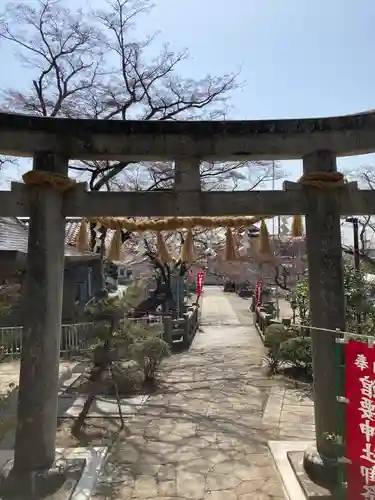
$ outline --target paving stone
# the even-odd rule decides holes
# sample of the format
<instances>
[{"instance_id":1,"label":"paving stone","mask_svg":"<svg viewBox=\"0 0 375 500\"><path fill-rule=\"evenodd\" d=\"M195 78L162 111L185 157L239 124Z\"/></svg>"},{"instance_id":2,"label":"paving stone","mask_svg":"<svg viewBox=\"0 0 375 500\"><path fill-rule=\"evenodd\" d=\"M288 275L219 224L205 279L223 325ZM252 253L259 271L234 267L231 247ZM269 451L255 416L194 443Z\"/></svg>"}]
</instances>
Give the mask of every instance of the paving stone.
<instances>
[{"instance_id":1,"label":"paving stone","mask_svg":"<svg viewBox=\"0 0 375 500\"><path fill-rule=\"evenodd\" d=\"M232 490L223 490L219 491L213 491L208 494L205 495L204 499L207 500L237 500L237 496L235 492Z\"/></svg>"},{"instance_id":2,"label":"paving stone","mask_svg":"<svg viewBox=\"0 0 375 500\"><path fill-rule=\"evenodd\" d=\"M237 487L242 481L242 480L238 478L233 475L234 471L232 471L232 474L225 473L221 474L222 473L209 472L207 475L207 489L211 491L216 490L222 490L233 489Z\"/></svg>"},{"instance_id":3,"label":"paving stone","mask_svg":"<svg viewBox=\"0 0 375 500\"><path fill-rule=\"evenodd\" d=\"M169 480L165 481L162 481L158 483L158 493L159 497L172 497L176 496L177 490L177 485L175 480Z\"/></svg>"},{"instance_id":4,"label":"paving stone","mask_svg":"<svg viewBox=\"0 0 375 500\"><path fill-rule=\"evenodd\" d=\"M264 411L262 420L263 424L268 425L278 425L282 414L283 405L285 396L285 390L277 388L272 388Z\"/></svg>"},{"instance_id":5,"label":"paving stone","mask_svg":"<svg viewBox=\"0 0 375 500\"><path fill-rule=\"evenodd\" d=\"M297 390L287 389L285 391L284 400L284 404L290 405L309 406L313 407L312 388L304 390L300 390L296 389Z\"/></svg>"},{"instance_id":6,"label":"paving stone","mask_svg":"<svg viewBox=\"0 0 375 500\"><path fill-rule=\"evenodd\" d=\"M119 413L117 401L115 398L96 397L86 418L95 417L118 417ZM68 398L64 396L59 401L59 418L70 417L78 417L82 410L84 404L86 400L86 396L81 396ZM147 396L137 396L121 400L121 410L124 416L132 415L142 407L147 400Z\"/></svg>"},{"instance_id":7,"label":"paving stone","mask_svg":"<svg viewBox=\"0 0 375 500\"><path fill-rule=\"evenodd\" d=\"M157 480L160 481L169 481L171 480L175 481L176 477L176 472L175 468L171 465L162 465L159 470L157 474Z\"/></svg>"},{"instance_id":8,"label":"paving stone","mask_svg":"<svg viewBox=\"0 0 375 500\"><path fill-rule=\"evenodd\" d=\"M235 490L238 496L240 496L256 492L261 490L264 484L264 479L258 479L256 480L248 480L244 481L239 485L237 486L236 490Z\"/></svg>"},{"instance_id":9,"label":"paving stone","mask_svg":"<svg viewBox=\"0 0 375 500\"><path fill-rule=\"evenodd\" d=\"M157 486L156 481L154 476L148 475L139 475L136 479L134 485L133 496L140 498L148 498L154 495L155 491L157 490Z\"/></svg>"},{"instance_id":10,"label":"paving stone","mask_svg":"<svg viewBox=\"0 0 375 500\"><path fill-rule=\"evenodd\" d=\"M282 422L284 423L280 423L279 430L279 437L284 440L288 440L291 438L302 440L312 440L315 436L315 428L313 425L303 424L295 424L287 422Z\"/></svg>"},{"instance_id":11,"label":"paving stone","mask_svg":"<svg viewBox=\"0 0 375 500\"><path fill-rule=\"evenodd\" d=\"M213 463L211 461L203 459L197 459L199 460L187 461L183 461L179 463L176 467L181 470L184 470L189 471L195 473L199 473L206 474L210 471L211 471L213 467Z\"/></svg>"},{"instance_id":12,"label":"paving stone","mask_svg":"<svg viewBox=\"0 0 375 500\"><path fill-rule=\"evenodd\" d=\"M177 486L177 495L186 498L194 500L198 500L204 496L205 489L206 485L206 479L204 474L192 473L185 471L178 471L176 484Z\"/></svg>"},{"instance_id":13,"label":"paving stone","mask_svg":"<svg viewBox=\"0 0 375 500\"><path fill-rule=\"evenodd\" d=\"M313 425L314 421L314 415L310 412L305 412L298 409L297 410L286 408L284 407L280 417L280 424L284 423L293 424L293 423L302 425L307 424Z\"/></svg>"},{"instance_id":14,"label":"paving stone","mask_svg":"<svg viewBox=\"0 0 375 500\"><path fill-rule=\"evenodd\" d=\"M208 449L201 450L201 454L210 462L211 466L211 467L215 464L225 461L228 458L229 454L224 452L217 449L208 448Z\"/></svg>"},{"instance_id":15,"label":"paving stone","mask_svg":"<svg viewBox=\"0 0 375 500\"><path fill-rule=\"evenodd\" d=\"M251 465L247 463L242 462L233 460L228 460L218 464L213 467L213 472L221 474L233 475L234 476L242 481L246 481L248 478L250 473Z\"/></svg>"}]
</instances>

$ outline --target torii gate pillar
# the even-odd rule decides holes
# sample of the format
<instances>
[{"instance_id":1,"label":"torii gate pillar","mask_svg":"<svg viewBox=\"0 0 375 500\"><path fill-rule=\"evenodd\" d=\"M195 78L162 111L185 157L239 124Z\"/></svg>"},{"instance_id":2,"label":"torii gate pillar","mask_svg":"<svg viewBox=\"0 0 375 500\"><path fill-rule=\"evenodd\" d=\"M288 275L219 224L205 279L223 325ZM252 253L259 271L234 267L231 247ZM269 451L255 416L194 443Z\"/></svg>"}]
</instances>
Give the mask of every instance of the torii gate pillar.
<instances>
[{"instance_id":1,"label":"torii gate pillar","mask_svg":"<svg viewBox=\"0 0 375 500\"><path fill-rule=\"evenodd\" d=\"M57 416L61 322L64 262L65 218L63 212L63 194L48 186L28 186L30 213L27 264L26 289L24 308L24 327L21 360L14 462L14 472L28 474L35 471L48 469L54 463ZM34 170L48 171L68 175L68 160L47 152L35 154L33 166Z\"/></svg>"},{"instance_id":2,"label":"torii gate pillar","mask_svg":"<svg viewBox=\"0 0 375 500\"><path fill-rule=\"evenodd\" d=\"M318 328L334 330L336 329L345 330L344 280L338 195L334 189L327 190L305 187L308 204L306 219L306 240L308 264L311 325ZM306 452L304 460L305 470L314 481L328 487L334 487L337 482L337 451L333 436L337 435L335 333L311 329L312 345L312 356L314 380L313 384L316 438L316 448ZM337 172L336 158L330 151L319 151L302 158L304 175L314 172Z\"/></svg>"}]
</instances>

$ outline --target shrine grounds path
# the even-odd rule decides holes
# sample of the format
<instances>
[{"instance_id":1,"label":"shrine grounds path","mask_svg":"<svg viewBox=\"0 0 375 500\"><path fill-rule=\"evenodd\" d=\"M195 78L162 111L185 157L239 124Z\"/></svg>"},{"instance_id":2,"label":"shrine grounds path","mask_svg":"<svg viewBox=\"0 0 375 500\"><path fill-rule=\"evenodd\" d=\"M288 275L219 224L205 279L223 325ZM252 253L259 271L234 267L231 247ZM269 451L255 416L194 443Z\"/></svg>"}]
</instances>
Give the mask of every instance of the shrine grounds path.
<instances>
[{"instance_id":1,"label":"shrine grounds path","mask_svg":"<svg viewBox=\"0 0 375 500\"><path fill-rule=\"evenodd\" d=\"M182 353L174 354L162 364L160 376L161 386L157 392L145 399L142 395L143 405L131 407L125 416L125 428L120 434L117 409L106 412L104 404L100 413L89 415L81 435L72 434L73 418L60 417L56 444L60 447L106 445L110 447L109 459L99 481L95 499L170 500L281 500L285 497L267 445L269 440L311 440L314 436L313 409L310 387L281 377L269 377L262 363L265 349L252 323L248 300L222 292L220 288L206 286L201 306L201 326L190 349ZM0 363L0 393L5 393L9 383L18 383L19 361ZM83 371L82 363L65 361L60 364L61 384L68 383L72 374ZM10 431L0 442L0 450L14 447L14 431ZM16 406L16 393L7 411L15 416ZM70 403L69 398L61 397L65 412ZM123 399L124 406L130 401Z\"/></svg>"},{"instance_id":2,"label":"shrine grounds path","mask_svg":"<svg viewBox=\"0 0 375 500\"><path fill-rule=\"evenodd\" d=\"M270 378L262 367L265 350L252 322L248 301L233 294L225 294L217 287L206 287L201 307L202 317L201 327L190 350L170 357L162 366L161 377L164 382L160 393L149 397L146 403L126 424L126 434L112 446L108 463L95 497L99 499L126 499L255 500L281 500L285 497L267 445L268 440L312 439L314 433L312 403L309 388L280 378Z\"/></svg>"}]
</instances>

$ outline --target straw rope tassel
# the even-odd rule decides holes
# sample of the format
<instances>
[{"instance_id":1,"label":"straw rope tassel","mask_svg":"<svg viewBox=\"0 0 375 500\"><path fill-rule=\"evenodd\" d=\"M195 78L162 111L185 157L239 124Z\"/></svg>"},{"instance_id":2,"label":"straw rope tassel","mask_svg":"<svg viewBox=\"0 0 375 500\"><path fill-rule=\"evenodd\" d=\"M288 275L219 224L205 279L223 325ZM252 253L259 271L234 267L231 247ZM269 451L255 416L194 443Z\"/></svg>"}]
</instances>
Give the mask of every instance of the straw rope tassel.
<instances>
[{"instance_id":1,"label":"straw rope tassel","mask_svg":"<svg viewBox=\"0 0 375 500\"><path fill-rule=\"evenodd\" d=\"M303 232L304 230L302 216L300 215L294 215L291 228L291 232L293 237L301 237L303 236Z\"/></svg>"},{"instance_id":2,"label":"straw rope tassel","mask_svg":"<svg viewBox=\"0 0 375 500\"><path fill-rule=\"evenodd\" d=\"M112 261L117 261L121 260L122 238L122 231L120 227L117 227L112 237L110 247L108 253L108 259Z\"/></svg>"},{"instance_id":3,"label":"straw rope tassel","mask_svg":"<svg viewBox=\"0 0 375 500\"><path fill-rule=\"evenodd\" d=\"M78 251L82 252L89 251L90 247L89 246L89 229L87 220L84 218L82 218L79 228L78 234L76 240L76 247Z\"/></svg>"},{"instance_id":4,"label":"straw rope tassel","mask_svg":"<svg viewBox=\"0 0 375 500\"><path fill-rule=\"evenodd\" d=\"M181 261L189 264L193 264L195 262L196 258L196 254L194 244L193 233L191 228L189 228L186 234L184 242L181 249L180 255L180 259Z\"/></svg>"},{"instance_id":5,"label":"straw rope tassel","mask_svg":"<svg viewBox=\"0 0 375 500\"><path fill-rule=\"evenodd\" d=\"M261 254L267 254L267 255L271 254L269 235L268 229L265 221L263 219L260 226L259 242L258 253Z\"/></svg>"},{"instance_id":6,"label":"straw rope tassel","mask_svg":"<svg viewBox=\"0 0 375 500\"><path fill-rule=\"evenodd\" d=\"M228 261L233 261L237 260L237 254L234 242L233 234L231 228L228 227L226 233L226 241L225 256L225 260Z\"/></svg>"},{"instance_id":7,"label":"straw rope tassel","mask_svg":"<svg viewBox=\"0 0 375 500\"><path fill-rule=\"evenodd\" d=\"M157 231L156 236L157 234L157 244L158 256L160 260L164 263L168 263L172 260L171 256L168 250L164 239L160 231Z\"/></svg>"}]
</instances>

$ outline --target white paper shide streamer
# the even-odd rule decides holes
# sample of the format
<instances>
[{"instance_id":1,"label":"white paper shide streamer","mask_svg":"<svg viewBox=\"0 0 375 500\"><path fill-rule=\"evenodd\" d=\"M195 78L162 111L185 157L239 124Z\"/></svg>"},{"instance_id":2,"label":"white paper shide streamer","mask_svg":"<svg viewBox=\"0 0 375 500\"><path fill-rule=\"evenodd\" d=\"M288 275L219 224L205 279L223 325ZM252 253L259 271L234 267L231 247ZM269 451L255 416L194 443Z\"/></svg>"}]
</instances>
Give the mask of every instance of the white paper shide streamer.
<instances>
[{"instance_id":1,"label":"white paper shide streamer","mask_svg":"<svg viewBox=\"0 0 375 500\"><path fill-rule=\"evenodd\" d=\"M105 231L105 227L99 222L95 225L94 229L95 237L95 242L93 250L94 253L100 253L103 242Z\"/></svg>"}]
</instances>

